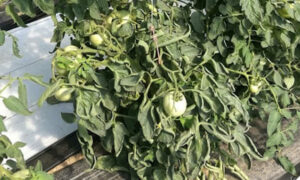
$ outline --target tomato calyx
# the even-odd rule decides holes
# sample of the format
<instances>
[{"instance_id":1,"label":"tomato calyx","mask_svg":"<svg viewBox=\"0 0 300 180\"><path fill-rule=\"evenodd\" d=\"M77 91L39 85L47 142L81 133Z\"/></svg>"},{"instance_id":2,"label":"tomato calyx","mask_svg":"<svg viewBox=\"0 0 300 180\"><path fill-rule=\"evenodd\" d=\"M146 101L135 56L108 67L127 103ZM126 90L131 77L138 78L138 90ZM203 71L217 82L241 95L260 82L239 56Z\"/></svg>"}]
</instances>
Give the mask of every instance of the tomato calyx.
<instances>
[{"instance_id":1,"label":"tomato calyx","mask_svg":"<svg viewBox=\"0 0 300 180\"><path fill-rule=\"evenodd\" d=\"M179 117L179 116L183 115L186 110L187 106L187 102L185 96L180 92L170 91L172 92L166 93L168 94L164 97L163 102L164 111L165 111L167 115L175 117Z\"/></svg>"}]
</instances>

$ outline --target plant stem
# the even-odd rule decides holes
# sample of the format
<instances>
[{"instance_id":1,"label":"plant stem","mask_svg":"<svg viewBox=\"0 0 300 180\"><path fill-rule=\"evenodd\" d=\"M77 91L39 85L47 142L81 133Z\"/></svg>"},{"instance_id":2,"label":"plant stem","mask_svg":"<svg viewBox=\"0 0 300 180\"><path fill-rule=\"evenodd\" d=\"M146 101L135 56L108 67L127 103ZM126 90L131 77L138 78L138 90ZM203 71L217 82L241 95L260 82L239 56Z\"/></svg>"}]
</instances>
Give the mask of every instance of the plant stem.
<instances>
[{"instance_id":1,"label":"plant stem","mask_svg":"<svg viewBox=\"0 0 300 180\"><path fill-rule=\"evenodd\" d=\"M115 113L116 116L130 119L136 120L137 118L133 116L126 115L117 113Z\"/></svg>"}]
</instances>

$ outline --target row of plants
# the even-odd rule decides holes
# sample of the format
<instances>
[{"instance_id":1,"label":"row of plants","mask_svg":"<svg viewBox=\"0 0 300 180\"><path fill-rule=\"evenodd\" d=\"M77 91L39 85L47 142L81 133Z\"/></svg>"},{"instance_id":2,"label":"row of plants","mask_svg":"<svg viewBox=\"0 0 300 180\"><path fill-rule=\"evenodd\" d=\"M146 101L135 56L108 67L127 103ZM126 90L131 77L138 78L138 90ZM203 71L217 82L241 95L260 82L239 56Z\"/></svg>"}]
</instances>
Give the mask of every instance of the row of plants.
<instances>
[{"instance_id":1,"label":"row of plants","mask_svg":"<svg viewBox=\"0 0 300 180\"><path fill-rule=\"evenodd\" d=\"M43 82L40 77L28 74L18 78L11 78L7 87L14 82L19 83L19 97L12 97L3 98L3 102L10 110L26 115L32 114L27 106L26 89L22 80L31 80L46 88L38 103L41 107L46 100L50 103L74 102L74 113L62 113L62 118L69 123L76 123L78 127L77 136L87 161L92 169L103 169L109 171L123 171L128 173L132 179L225 179L227 170L241 179L248 179L247 175L238 167L237 160L243 158L250 168L252 159L263 161L274 158L286 171L295 176L297 172L290 160L281 152L285 147L291 145L297 132L300 115L299 96L299 77L300 2L283 0L185 0L159 0L155 1L139 0L109 0L65 0L56 2L49 0L12 0L6 7L6 12L21 26L26 26L15 10L34 17L36 7L51 16L55 26L51 41L57 43L52 62L52 77L49 83ZM254 121L262 121L267 125L265 147L259 151L249 132ZM71 45L61 48L60 43L66 36L70 37ZM102 147L108 154L97 157L93 151ZM101 147L93 146L93 134L100 137ZM0 42L4 43L5 32L0 32ZM10 143L10 147L18 149L22 145ZM17 46L14 42L14 53L18 55ZM3 159L10 156L6 152ZM24 165L16 168L23 169Z\"/></svg>"}]
</instances>

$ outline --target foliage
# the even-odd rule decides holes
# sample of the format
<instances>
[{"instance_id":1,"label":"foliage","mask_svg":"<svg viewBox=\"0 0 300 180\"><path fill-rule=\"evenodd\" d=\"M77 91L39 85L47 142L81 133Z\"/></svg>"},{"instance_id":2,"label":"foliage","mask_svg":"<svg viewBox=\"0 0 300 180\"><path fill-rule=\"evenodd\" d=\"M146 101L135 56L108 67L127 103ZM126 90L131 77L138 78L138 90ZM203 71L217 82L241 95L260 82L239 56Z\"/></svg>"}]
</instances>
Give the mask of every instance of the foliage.
<instances>
[{"instance_id":1,"label":"foliage","mask_svg":"<svg viewBox=\"0 0 300 180\"><path fill-rule=\"evenodd\" d=\"M226 168L242 179L248 178L237 166L237 158L264 160L275 158L290 173L296 176L296 171L287 157L281 155L281 150L291 144L297 130L300 116L299 107L299 88L300 80L293 78L299 76L300 5L299 1L261 0L196 0L192 1L158 0L153 4L149 1L136 0L132 2L111 0L77 0L59 1L55 6L51 0L27 0L23 5L18 1L12 1L7 11L20 26L24 24L15 15L13 6L28 15L33 15L32 5L51 15L55 25L52 41L57 43L56 53L52 63L52 79L39 102L40 106L48 98L52 98L60 88L69 88L73 96L71 100L75 106L74 114L61 114L68 122L78 123L78 139L82 147L82 151L92 168L104 169L110 171L124 171L130 173L132 179L192 179L208 177L224 179ZM183 93L187 101L188 106L183 116L179 117L168 116L162 105L163 97L171 91ZM248 133L255 118L266 122L268 139L262 156ZM93 147L92 133L100 137L102 146L110 155L96 157ZM64 35L71 35L72 45L77 46L78 50L68 51L59 47ZM95 34L101 35L102 40L97 43L90 42L90 37ZM56 12L61 16L61 22L55 17Z\"/></svg>"},{"instance_id":2,"label":"foliage","mask_svg":"<svg viewBox=\"0 0 300 180\"><path fill-rule=\"evenodd\" d=\"M12 45L13 53L15 56L20 58L21 57L20 55L19 48L17 42L17 38L15 37L10 33L6 31L4 31L0 29L0 46L2 46L5 42L6 36L10 37L12 40Z\"/></svg>"},{"instance_id":3,"label":"foliage","mask_svg":"<svg viewBox=\"0 0 300 180\"><path fill-rule=\"evenodd\" d=\"M26 145L24 143L20 142L15 142L13 145L12 143L6 135L2 134L6 129L4 125L3 121L5 117L1 116L0 117L0 171L0 180L21 180L25 179L38 180L53 180L53 177L42 171L42 167L40 162L37 163L36 167L32 167L26 168L26 167L23 155L20 149L21 148Z\"/></svg>"}]
</instances>

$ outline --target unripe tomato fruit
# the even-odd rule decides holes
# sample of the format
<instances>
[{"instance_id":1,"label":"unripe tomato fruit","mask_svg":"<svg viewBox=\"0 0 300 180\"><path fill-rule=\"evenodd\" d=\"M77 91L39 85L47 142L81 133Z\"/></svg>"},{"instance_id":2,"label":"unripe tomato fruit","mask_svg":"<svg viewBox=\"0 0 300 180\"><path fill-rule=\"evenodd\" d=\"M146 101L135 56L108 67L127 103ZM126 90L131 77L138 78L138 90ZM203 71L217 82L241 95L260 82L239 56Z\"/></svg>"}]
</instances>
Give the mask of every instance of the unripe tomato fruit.
<instances>
[{"instance_id":1,"label":"unripe tomato fruit","mask_svg":"<svg viewBox=\"0 0 300 180\"><path fill-rule=\"evenodd\" d=\"M60 63L56 62L55 65L55 71L60 75L66 75L68 72L66 68L68 68L62 63Z\"/></svg>"},{"instance_id":2,"label":"unripe tomato fruit","mask_svg":"<svg viewBox=\"0 0 300 180\"><path fill-rule=\"evenodd\" d=\"M70 52L79 50L79 48L78 47L73 45L68 45L70 46L66 46L64 49L65 52Z\"/></svg>"},{"instance_id":3,"label":"unripe tomato fruit","mask_svg":"<svg viewBox=\"0 0 300 180\"><path fill-rule=\"evenodd\" d=\"M68 45L70 46L67 46L64 48L64 52L72 52L77 51L80 49L78 47L73 45ZM82 54L80 53L79 53L75 56L78 58L83 58Z\"/></svg>"},{"instance_id":4,"label":"unripe tomato fruit","mask_svg":"<svg viewBox=\"0 0 300 180\"><path fill-rule=\"evenodd\" d=\"M54 95L57 100L65 102L65 101L69 101L70 100L72 96L71 93L72 95L72 91L71 89L66 87L61 87L63 88L58 89L55 93Z\"/></svg>"},{"instance_id":5,"label":"unripe tomato fruit","mask_svg":"<svg viewBox=\"0 0 300 180\"><path fill-rule=\"evenodd\" d=\"M256 83L251 83L250 86L250 92L254 94L258 94L260 90L262 83L260 82Z\"/></svg>"},{"instance_id":6,"label":"unripe tomato fruit","mask_svg":"<svg viewBox=\"0 0 300 180\"><path fill-rule=\"evenodd\" d=\"M68 71L65 69L61 69L63 68L56 67L55 69L58 74L62 75L66 75Z\"/></svg>"},{"instance_id":7,"label":"unripe tomato fruit","mask_svg":"<svg viewBox=\"0 0 300 180\"><path fill-rule=\"evenodd\" d=\"M185 96L180 92L175 93L175 91L171 91L173 92L170 92L164 97L163 102L163 107L166 113L170 116L177 117L183 115L186 110L187 106L187 102Z\"/></svg>"},{"instance_id":8,"label":"unripe tomato fruit","mask_svg":"<svg viewBox=\"0 0 300 180\"><path fill-rule=\"evenodd\" d=\"M96 47L102 44L103 42L103 38L98 34L94 34L89 37L90 39L91 44Z\"/></svg>"}]
</instances>

